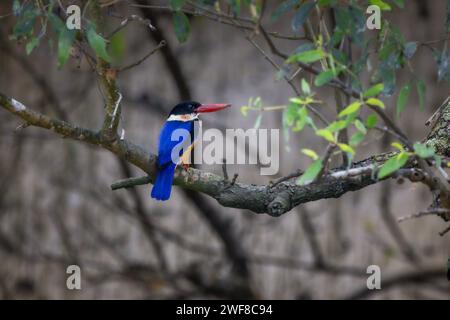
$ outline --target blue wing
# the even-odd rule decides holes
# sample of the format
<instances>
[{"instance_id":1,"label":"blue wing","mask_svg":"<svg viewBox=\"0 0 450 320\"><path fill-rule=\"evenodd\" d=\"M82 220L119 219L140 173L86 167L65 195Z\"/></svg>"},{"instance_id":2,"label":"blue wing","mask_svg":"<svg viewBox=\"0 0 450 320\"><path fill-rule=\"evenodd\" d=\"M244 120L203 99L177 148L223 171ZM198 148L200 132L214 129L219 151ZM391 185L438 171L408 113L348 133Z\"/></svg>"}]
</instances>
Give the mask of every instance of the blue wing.
<instances>
[{"instance_id":1,"label":"blue wing","mask_svg":"<svg viewBox=\"0 0 450 320\"><path fill-rule=\"evenodd\" d=\"M171 192L174 172L176 165L172 163L170 163L163 168L158 171L156 179L153 187L151 193L151 197L154 199L164 201L169 199Z\"/></svg>"},{"instance_id":2,"label":"blue wing","mask_svg":"<svg viewBox=\"0 0 450 320\"><path fill-rule=\"evenodd\" d=\"M151 192L151 197L157 200L165 201L170 198L174 173L176 165L172 160L172 151L178 144L186 142L188 146L192 143L194 126L193 121L184 122L182 121L167 121L163 127L160 134L158 154L158 170L155 182ZM188 131L178 137L172 135L177 129L183 129ZM181 148L179 155L181 157L182 150ZM190 139L187 141L184 139Z\"/></svg>"},{"instance_id":3,"label":"blue wing","mask_svg":"<svg viewBox=\"0 0 450 320\"><path fill-rule=\"evenodd\" d=\"M172 162L172 151L174 147L182 142L186 139L190 139L187 145L191 145L193 137L192 136L194 126L193 121L167 121L161 130L159 142L158 157L158 166L163 167L168 164ZM172 136L177 129L182 129L186 130L190 135L176 138Z\"/></svg>"}]
</instances>

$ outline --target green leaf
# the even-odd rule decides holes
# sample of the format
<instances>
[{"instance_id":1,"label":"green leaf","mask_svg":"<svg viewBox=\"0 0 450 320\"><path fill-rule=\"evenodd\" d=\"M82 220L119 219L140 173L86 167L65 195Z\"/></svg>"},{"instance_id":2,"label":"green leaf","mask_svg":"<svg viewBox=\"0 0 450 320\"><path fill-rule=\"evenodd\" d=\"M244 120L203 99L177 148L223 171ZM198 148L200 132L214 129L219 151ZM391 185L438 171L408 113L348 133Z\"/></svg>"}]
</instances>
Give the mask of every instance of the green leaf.
<instances>
[{"instance_id":1,"label":"green leaf","mask_svg":"<svg viewBox=\"0 0 450 320\"><path fill-rule=\"evenodd\" d=\"M106 40L96 32L93 24L90 24L87 29L87 34L86 34L88 42L90 46L99 57L108 62L111 62L111 59L109 55L106 50ZM67 41L68 43L68 39L66 39Z\"/></svg>"},{"instance_id":2,"label":"green leaf","mask_svg":"<svg viewBox=\"0 0 450 320\"><path fill-rule=\"evenodd\" d=\"M346 126L347 128L350 124L354 123L355 120L358 116L358 112L353 112L346 116L344 122L345 120Z\"/></svg>"},{"instance_id":3,"label":"green leaf","mask_svg":"<svg viewBox=\"0 0 450 320\"><path fill-rule=\"evenodd\" d=\"M63 21L56 15L52 13L51 12L48 16L48 18L51 24L55 31L59 36L60 32L65 31L63 30L67 28L66 27Z\"/></svg>"},{"instance_id":4,"label":"green leaf","mask_svg":"<svg viewBox=\"0 0 450 320\"><path fill-rule=\"evenodd\" d=\"M253 102L253 107L260 109L262 108L262 101L261 97L258 96Z\"/></svg>"},{"instance_id":5,"label":"green leaf","mask_svg":"<svg viewBox=\"0 0 450 320\"><path fill-rule=\"evenodd\" d=\"M411 89L411 88L410 84L407 84L401 89L398 97L396 110L397 116L398 118L400 115L403 111L406 105Z\"/></svg>"},{"instance_id":6,"label":"green leaf","mask_svg":"<svg viewBox=\"0 0 450 320\"><path fill-rule=\"evenodd\" d=\"M405 151L403 145L397 142L393 142L395 143L391 143L391 146L399 150L400 151L404 152Z\"/></svg>"},{"instance_id":7,"label":"green leaf","mask_svg":"<svg viewBox=\"0 0 450 320\"><path fill-rule=\"evenodd\" d=\"M335 143L336 141L334 136L332 132L331 132L326 129L320 129L316 131L315 134L322 137L326 140L332 143Z\"/></svg>"},{"instance_id":8,"label":"green leaf","mask_svg":"<svg viewBox=\"0 0 450 320\"><path fill-rule=\"evenodd\" d=\"M316 49L315 48L314 44L310 42L305 42L307 43L304 43L299 46L294 50L294 54L295 54L312 50Z\"/></svg>"},{"instance_id":9,"label":"green leaf","mask_svg":"<svg viewBox=\"0 0 450 320\"><path fill-rule=\"evenodd\" d=\"M398 7L403 9L404 7L404 0L392 0L393 3L398 6Z\"/></svg>"},{"instance_id":10,"label":"green leaf","mask_svg":"<svg viewBox=\"0 0 450 320\"><path fill-rule=\"evenodd\" d=\"M49 16L49 20L58 36L58 69L65 65L70 55L70 50L75 39L76 34L76 30L71 30L67 29L65 24L59 17L52 13Z\"/></svg>"},{"instance_id":11,"label":"green leaf","mask_svg":"<svg viewBox=\"0 0 450 320\"><path fill-rule=\"evenodd\" d=\"M176 36L179 42L182 43L186 42L189 36L190 32L190 26L189 21L187 17L184 13L180 12L175 12L173 15L173 24Z\"/></svg>"},{"instance_id":12,"label":"green leaf","mask_svg":"<svg viewBox=\"0 0 450 320\"><path fill-rule=\"evenodd\" d=\"M344 152L349 153L353 155L355 154L355 152L353 148L352 149L349 145L342 143L338 143L338 147Z\"/></svg>"},{"instance_id":13,"label":"green leaf","mask_svg":"<svg viewBox=\"0 0 450 320\"><path fill-rule=\"evenodd\" d=\"M375 114L371 114L367 117L366 122L366 127L370 129L374 128L378 120L377 116Z\"/></svg>"},{"instance_id":14,"label":"green leaf","mask_svg":"<svg viewBox=\"0 0 450 320\"><path fill-rule=\"evenodd\" d=\"M409 157L408 153L404 152L400 152L397 156L391 158L383 164L379 172L378 173L378 179L381 179L393 173L404 166L407 162Z\"/></svg>"},{"instance_id":15,"label":"green leaf","mask_svg":"<svg viewBox=\"0 0 450 320\"><path fill-rule=\"evenodd\" d=\"M336 61L343 65L348 65L349 61L348 62L348 57L346 53L336 48L332 48L331 50L332 56Z\"/></svg>"},{"instance_id":16,"label":"green leaf","mask_svg":"<svg viewBox=\"0 0 450 320\"><path fill-rule=\"evenodd\" d=\"M413 147L414 147L415 154L420 157L426 159L434 156L435 154L435 152L433 148L421 143L417 142L416 142Z\"/></svg>"},{"instance_id":17,"label":"green leaf","mask_svg":"<svg viewBox=\"0 0 450 320\"><path fill-rule=\"evenodd\" d=\"M311 92L310 87L307 81L303 78L302 78L301 82L301 86L302 92L306 95L310 95Z\"/></svg>"},{"instance_id":18,"label":"green leaf","mask_svg":"<svg viewBox=\"0 0 450 320\"><path fill-rule=\"evenodd\" d=\"M359 101L355 101L349 105L338 114L338 117L342 117L355 113L359 110L361 106L361 102Z\"/></svg>"},{"instance_id":19,"label":"green leaf","mask_svg":"<svg viewBox=\"0 0 450 320\"><path fill-rule=\"evenodd\" d=\"M347 123L345 120L338 120L340 121L335 121L329 124L326 128L326 130L327 130L334 133L334 132L339 131L347 127L348 124Z\"/></svg>"},{"instance_id":20,"label":"green leaf","mask_svg":"<svg viewBox=\"0 0 450 320\"><path fill-rule=\"evenodd\" d=\"M300 97L302 96L298 97L290 98L289 101L298 105L304 105L302 106L308 105L314 102L314 101L315 100L310 97Z\"/></svg>"},{"instance_id":21,"label":"green leaf","mask_svg":"<svg viewBox=\"0 0 450 320\"><path fill-rule=\"evenodd\" d=\"M308 63L312 63L317 61L325 57L327 57L326 56L325 52L320 49L314 49L316 50L311 50L298 53L293 55L288 58L287 62L289 63L299 61L299 62Z\"/></svg>"},{"instance_id":22,"label":"green leaf","mask_svg":"<svg viewBox=\"0 0 450 320\"><path fill-rule=\"evenodd\" d=\"M315 86L319 87L325 85L337 76L338 76L342 69L338 68L334 70L332 70L332 69L321 72L320 74L315 77L315 81L314 82Z\"/></svg>"},{"instance_id":23,"label":"green leaf","mask_svg":"<svg viewBox=\"0 0 450 320\"><path fill-rule=\"evenodd\" d=\"M260 127L262 119L262 113L260 113L256 119L254 126L255 129L258 129Z\"/></svg>"},{"instance_id":24,"label":"green leaf","mask_svg":"<svg viewBox=\"0 0 450 320\"><path fill-rule=\"evenodd\" d=\"M369 105L380 107L381 109L385 109L385 107L384 103L380 100L376 98L370 98L366 100L365 103Z\"/></svg>"},{"instance_id":25,"label":"green leaf","mask_svg":"<svg viewBox=\"0 0 450 320\"><path fill-rule=\"evenodd\" d=\"M306 124L310 121L312 121L308 115L308 113L306 107L300 107L302 108L298 109L298 113L299 119L295 122L295 126L293 129L294 132L298 132L302 130Z\"/></svg>"},{"instance_id":26,"label":"green leaf","mask_svg":"<svg viewBox=\"0 0 450 320\"><path fill-rule=\"evenodd\" d=\"M319 0L318 3L319 6L324 6L331 5L336 3L336 0Z\"/></svg>"},{"instance_id":27,"label":"green leaf","mask_svg":"<svg viewBox=\"0 0 450 320\"><path fill-rule=\"evenodd\" d=\"M300 185L304 185L309 183L315 180L317 176L320 172L322 168L322 163L321 159L317 159L309 166L303 174L297 181L296 183Z\"/></svg>"},{"instance_id":28,"label":"green leaf","mask_svg":"<svg viewBox=\"0 0 450 320\"><path fill-rule=\"evenodd\" d=\"M39 44L39 38L35 37L33 37L26 45L26 51L27 55L30 55L34 48L36 48Z\"/></svg>"},{"instance_id":29,"label":"green leaf","mask_svg":"<svg viewBox=\"0 0 450 320\"><path fill-rule=\"evenodd\" d=\"M354 124L358 131L359 131L365 134L367 133L367 130L365 126L360 120L356 119Z\"/></svg>"},{"instance_id":30,"label":"green leaf","mask_svg":"<svg viewBox=\"0 0 450 320\"><path fill-rule=\"evenodd\" d=\"M65 65L70 55L70 51L76 34L77 33L72 30L65 29L65 31L62 31L59 36L58 43L58 67L60 68Z\"/></svg>"},{"instance_id":31,"label":"green leaf","mask_svg":"<svg viewBox=\"0 0 450 320\"><path fill-rule=\"evenodd\" d=\"M316 152L310 149L308 149L304 148L306 149L301 149L301 152L309 157L310 157L314 160L317 160L319 157Z\"/></svg>"},{"instance_id":32,"label":"green leaf","mask_svg":"<svg viewBox=\"0 0 450 320\"><path fill-rule=\"evenodd\" d=\"M285 112L284 113L286 123L288 126L292 126L294 123L298 115L298 113L297 113L299 108L297 104L290 102Z\"/></svg>"},{"instance_id":33,"label":"green leaf","mask_svg":"<svg viewBox=\"0 0 450 320\"><path fill-rule=\"evenodd\" d=\"M249 108L248 106L242 106L240 109L240 111L243 116L247 116Z\"/></svg>"},{"instance_id":34,"label":"green leaf","mask_svg":"<svg viewBox=\"0 0 450 320\"><path fill-rule=\"evenodd\" d=\"M355 132L351 137L349 142L350 146L355 147L361 142L364 140L365 136L366 135L360 132Z\"/></svg>"},{"instance_id":35,"label":"green leaf","mask_svg":"<svg viewBox=\"0 0 450 320\"><path fill-rule=\"evenodd\" d=\"M309 116L307 116L306 119L306 123L310 126L315 130L317 129L317 128L314 123L313 119Z\"/></svg>"},{"instance_id":36,"label":"green leaf","mask_svg":"<svg viewBox=\"0 0 450 320\"><path fill-rule=\"evenodd\" d=\"M241 0L229 0L226 2L228 2L231 8L232 13L233 17L238 17L240 15L241 9Z\"/></svg>"},{"instance_id":37,"label":"green leaf","mask_svg":"<svg viewBox=\"0 0 450 320\"><path fill-rule=\"evenodd\" d=\"M384 84L382 83L380 83L373 86L364 92L363 95L364 98L368 98L376 96L380 94L384 89Z\"/></svg>"},{"instance_id":38,"label":"green leaf","mask_svg":"<svg viewBox=\"0 0 450 320\"><path fill-rule=\"evenodd\" d=\"M110 48L111 56L116 60L120 60L124 57L126 48L124 32L121 31L114 34L110 41Z\"/></svg>"},{"instance_id":39,"label":"green leaf","mask_svg":"<svg viewBox=\"0 0 450 320\"><path fill-rule=\"evenodd\" d=\"M410 153L409 153L405 151L406 152L402 152L397 156L398 160L401 165L402 168L407 162L410 156Z\"/></svg>"},{"instance_id":40,"label":"green leaf","mask_svg":"<svg viewBox=\"0 0 450 320\"><path fill-rule=\"evenodd\" d=\"M302 4L295 14L294 18L292 21L292 28L294 32L297 32L304 23L308 16L311 11L315 5L315 1L311 2L310 2Z\"/></svg>"},{"instance_id":41,"label":"green leaf","mask_svg":"<svg viewBox=\"0 0 450 320\"><path fill-rule=\"evenodd\" d=\"M274 21L276 21L281 16L292 9L297 5L298 5L300 1L298 0L289 0L282 2L275 10L271 16L271 20Z\"/></svg>"},{"instance_id":42,"label":"green leaf","mask_svg":"<svg viewBox=\"0 0 450 320\"><path fill-rule=\"evenodd\" d=\"M435 154L433 157L433 158L435 162L435 166L436 168L440 168L442 165L442 157L438 155ZM450 163L447 163L447 166L450 167Z\"/></svg>"},{"instance_id":43,"label":"green leaf","mask_svg":"<svg viewBox=\"0 0 450 320\"><path fill-rule=\"evenodd\" d=\"M185 0L170 0L170 5L173 10L177 11L181 9L185 2Z\"/></svg>"},{"instance_id":44,"label":"green leaf","mask_svg":"<svg viewBox=\"0 0 450 320\"><path fill-rule=\"evenodd\" d=\"M39 15L39 11L31 6L27 6L18 18L18 22L14 25L12 33L11 38L15 40L22 38L26 38L32 35L34 26L36 19Z\"/></svg>"},{"instance_id":45,"label":"green leaf","mask_svg":"<svg viewBox=\"0 0 450 320\"><path fill-rule=\"evenodd\" d=\"M387 96L391 96L394 92L396 85L396 75L394 67L388 66L381 66L380 71L381 77L384 84L384 87L383 94Z\"/></svg>"},{"instance_id":46,"label":"green leaf","mask_svg":"<svg viewBox=\"0 0 450 320\"><path fill-rule=\"evenodd\" d=\"M381 10L385 11L389 11L391 10L391 6L382 0L369 0L370 4L375 5L377 5Z\"/></svg>"},{"instance_id":47,"label":"green leaf","mask_svg":"<svg viewBox=\"0 0 450 320\"><path fill-rule=\"evenodd\" d=\"M424 81L422 80L418 80L416 83L416 88L418 93L419 99L419 107L422 112L425 108L426 92L426 86Z\"/></svg>"}]
</instances>

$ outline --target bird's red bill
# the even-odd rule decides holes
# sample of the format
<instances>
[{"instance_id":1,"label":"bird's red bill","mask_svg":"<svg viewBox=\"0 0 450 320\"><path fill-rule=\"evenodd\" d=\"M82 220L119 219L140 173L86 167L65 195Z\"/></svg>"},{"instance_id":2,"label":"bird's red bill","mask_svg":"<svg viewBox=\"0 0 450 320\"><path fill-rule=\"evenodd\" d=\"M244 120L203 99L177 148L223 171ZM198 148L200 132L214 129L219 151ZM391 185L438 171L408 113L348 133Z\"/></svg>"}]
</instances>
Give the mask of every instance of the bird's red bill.
<instances>
[{"instance_id":1,"label":"bird's red bill","mask_svg":"<svg viewBox=\"0 0 450 320\"><path fill-rule=\"evenodd\" d=\"M214 112L222 110L231 106L231 104L201 104L196 110L197 113L205 113Z\"/></svg>"}]
</instances>

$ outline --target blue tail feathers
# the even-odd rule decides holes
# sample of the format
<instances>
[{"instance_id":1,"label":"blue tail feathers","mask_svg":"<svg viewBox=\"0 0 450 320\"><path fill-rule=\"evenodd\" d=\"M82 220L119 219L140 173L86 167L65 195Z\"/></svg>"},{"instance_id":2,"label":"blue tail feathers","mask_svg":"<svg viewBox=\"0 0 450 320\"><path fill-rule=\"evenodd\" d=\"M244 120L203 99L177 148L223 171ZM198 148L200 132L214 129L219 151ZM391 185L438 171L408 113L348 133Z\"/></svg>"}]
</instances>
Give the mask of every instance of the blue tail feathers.
<instances>
[{"instance_id":1,"label":"blue tail feathers","mask_svg":"<svg viewBox=\"0 0 450 320\"><path fill-rule=\"evenodd\" d=\"M172 186L173 177L174 177L175 164L171 163L164 168L158 171L157 174L156 180L152 189L151 193L151 197L157 200L165 201L169 199L170 197Z\"/></svg>"}]
</instances>

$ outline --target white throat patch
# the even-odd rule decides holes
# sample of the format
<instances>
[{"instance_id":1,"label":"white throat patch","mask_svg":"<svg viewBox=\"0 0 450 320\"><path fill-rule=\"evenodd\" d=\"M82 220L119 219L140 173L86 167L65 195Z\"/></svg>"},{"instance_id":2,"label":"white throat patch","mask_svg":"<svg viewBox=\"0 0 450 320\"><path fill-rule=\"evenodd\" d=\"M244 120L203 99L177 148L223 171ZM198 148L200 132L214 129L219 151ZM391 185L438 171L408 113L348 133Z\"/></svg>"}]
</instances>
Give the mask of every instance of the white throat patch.
<instances>
[{"instance_id":1,"label":"white throat patch","mask_svg":"<svg viewBox=\"0 0 450 320\"><path fill-rule=\"evenodd\" d=\"M192 121L196 119L198 119L198 114L194 113L190 113L192 114L176 115L170 115L167 121L182 121L186 122L188 121Z\"/></svg>"}]
</instances>

